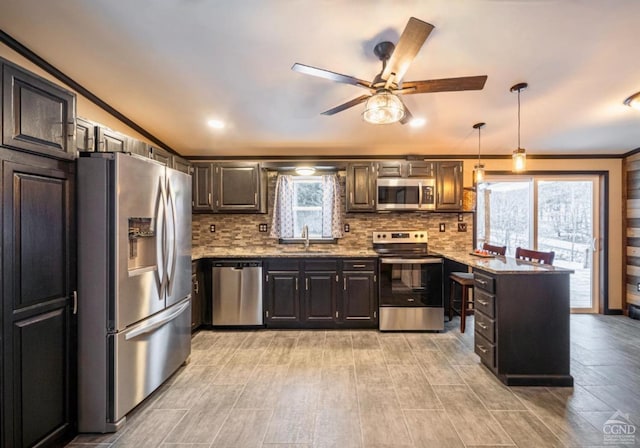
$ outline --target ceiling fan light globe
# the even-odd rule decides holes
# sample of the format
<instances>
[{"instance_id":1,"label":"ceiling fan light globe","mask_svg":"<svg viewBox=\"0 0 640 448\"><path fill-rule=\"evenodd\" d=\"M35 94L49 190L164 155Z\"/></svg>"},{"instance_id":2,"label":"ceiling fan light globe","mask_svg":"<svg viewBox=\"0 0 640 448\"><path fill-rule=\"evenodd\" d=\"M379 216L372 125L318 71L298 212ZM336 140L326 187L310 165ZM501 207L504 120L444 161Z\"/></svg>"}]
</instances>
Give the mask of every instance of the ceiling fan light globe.
<instances>
[{"instance_id":1,"label":"ceiling fan light globe","mask_svg":"<svg viewBox=\"0 0 640 448\"><path fill-rule=\"evenodd\" d=\"M391 124L399 121L405 116L405 110L402 102L397 96L387 91L379 92L370 97L365 104L365 109L362 115L363 119L368 122L374 124Z\"/></svg>"}]
</instances>

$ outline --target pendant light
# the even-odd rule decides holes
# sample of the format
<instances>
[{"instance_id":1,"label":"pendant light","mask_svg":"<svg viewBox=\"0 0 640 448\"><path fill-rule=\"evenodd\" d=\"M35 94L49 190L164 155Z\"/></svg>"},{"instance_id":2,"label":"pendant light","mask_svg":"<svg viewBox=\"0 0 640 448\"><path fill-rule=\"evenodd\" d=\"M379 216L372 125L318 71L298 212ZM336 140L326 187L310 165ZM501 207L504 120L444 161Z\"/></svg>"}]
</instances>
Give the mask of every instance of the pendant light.
<instances>
[{"instance_id":1,"label":"pendant light","mask_svg":"<svg viewBox=\"0 0 640 448\"><path fill-rule=\"evenodd\" d=\"M481 162L480 152L481 148L481 129L487 123L481 122L473 125L473 128L478 130L478 162L474 168L474 177L473 175L474 184L478 185L484 181L485 173L484 166Z\"/></svg>"},{"instance_id":2,"label":"pendant light","mask_svg":"<svg viewBox=\"0 0 640 448\"><path fill-rule=\"evenodd\" d=\"M517 149L513 151L512 160L512 171L517 172L523 172L526 168L526 154L525 149L520 147L520 92L528 87L528 83L519 83L511 87L510 91L513 92L518 91L518 145Z\"/></svg>"}]
</instances>

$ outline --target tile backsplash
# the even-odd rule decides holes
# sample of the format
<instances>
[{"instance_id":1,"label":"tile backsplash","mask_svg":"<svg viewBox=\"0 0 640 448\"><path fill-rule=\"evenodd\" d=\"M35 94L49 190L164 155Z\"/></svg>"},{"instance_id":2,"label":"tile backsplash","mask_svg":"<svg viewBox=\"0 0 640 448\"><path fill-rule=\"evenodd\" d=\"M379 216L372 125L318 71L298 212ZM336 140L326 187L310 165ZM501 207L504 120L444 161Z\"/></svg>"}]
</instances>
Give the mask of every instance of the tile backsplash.
<instances>
[{"instance_id":1,"label":"tile backsplash","mask_svg":"<svg viewBox=\"0 0 640 448\"><path fill-rule=\"evenodd\" d=\"M412 212L372 213L345 213L345 174L340 172L340 182L342 199L341 204L344 224L349 224L350 231L344 234L344 238L339 239L337 244L347 251L351 249L358 250L372 247L371 236L374 231L382 230L427 229L429 237L429 246L431 250L471 250L473 243L473 213L463 213L461 222L466 223L467 232L458 232L458 213ZM257 252L276 251L281 246L276 239L268 237L269 232L259 232L259 226L264 223L270 229L273 209L276 173L269 171L268 186L268 214L193 214L192 247L203 249L207 252L215 252L216 248L232 249L236 247L245 251L255 247ZM444 224L445 232L440 232L440 224ZM215 232L210 232L211 224L215 225Z\"/></svg>"}]
</instances>

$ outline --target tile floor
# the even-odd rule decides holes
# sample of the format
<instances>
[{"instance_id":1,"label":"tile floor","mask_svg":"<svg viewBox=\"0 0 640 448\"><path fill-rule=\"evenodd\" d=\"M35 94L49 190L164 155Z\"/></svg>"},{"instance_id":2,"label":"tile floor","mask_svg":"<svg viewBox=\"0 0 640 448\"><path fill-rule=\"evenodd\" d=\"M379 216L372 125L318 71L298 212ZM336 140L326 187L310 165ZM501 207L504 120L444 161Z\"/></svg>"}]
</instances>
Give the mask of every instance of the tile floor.
<instances>
[{"instance_id":1,"label":"tile floor","mask_svg":"<svg viewBox=\"0 0 640 448\"><path fill-rule=\"evenodd\" d=\"M593 446L630 446L605 440L602 424L617 411L627 414L633 427L640 427L640 322L617 316L571 315L572 366L575 388L547 388L505 387L479 364L479 359L472 351L474 321L470 318L466 334L459 334L459 319L454 319L443 333L382 333L375 331L201 331L194 336L190 362L132 413L124 429L113 435L80 434L68 447L185 447L200 448L421 447L516 446L520 447ZM636 434L631 442L640 447L640 435Z\"/></svg>"}]
</instances>

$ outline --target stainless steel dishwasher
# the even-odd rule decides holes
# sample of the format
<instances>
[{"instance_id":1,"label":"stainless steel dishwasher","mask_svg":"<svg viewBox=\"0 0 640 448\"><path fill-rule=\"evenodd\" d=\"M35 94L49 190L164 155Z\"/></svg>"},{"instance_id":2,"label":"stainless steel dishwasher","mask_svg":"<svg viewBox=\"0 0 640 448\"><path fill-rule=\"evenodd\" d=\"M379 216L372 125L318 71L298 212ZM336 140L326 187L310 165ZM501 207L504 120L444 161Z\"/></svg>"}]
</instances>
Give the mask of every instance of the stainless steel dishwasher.
<instances>
[{"instance_id":1,"label":"stainless steel dishwasher","mask_svg":"<svg viewBox=\"0 0 640 448\"><path fill-rule=\"evenodd\" d=\"M262 275L262 261L245 261L223 260L212 263L212 325L217 326L240 326L263 325Z\"/></svg>"}]
</instances>

